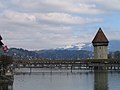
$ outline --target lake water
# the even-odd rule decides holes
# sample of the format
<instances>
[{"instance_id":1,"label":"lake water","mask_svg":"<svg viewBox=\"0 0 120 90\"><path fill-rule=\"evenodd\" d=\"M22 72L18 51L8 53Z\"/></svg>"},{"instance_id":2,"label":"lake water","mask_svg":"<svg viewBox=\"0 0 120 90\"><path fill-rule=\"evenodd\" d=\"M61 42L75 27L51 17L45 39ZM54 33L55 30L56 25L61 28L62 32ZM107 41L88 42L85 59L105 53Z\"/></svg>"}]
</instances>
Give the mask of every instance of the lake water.
<instances>
[{"instance_id":1,"label":"lake water","mask_svg":"<svg viewBox=\"0 0 120 90\"><path fill-rule=\"evenodd\" d=\"M120 71L97 71L93 72L89 71L57 71L44 71L40 72L35 72L30 74L28 73L25 74L25 73L19 75L19 74L14 76L14 81L13 86L1 85L0 86L0 90L120 90Z\"/></svg>"}]
</instances>

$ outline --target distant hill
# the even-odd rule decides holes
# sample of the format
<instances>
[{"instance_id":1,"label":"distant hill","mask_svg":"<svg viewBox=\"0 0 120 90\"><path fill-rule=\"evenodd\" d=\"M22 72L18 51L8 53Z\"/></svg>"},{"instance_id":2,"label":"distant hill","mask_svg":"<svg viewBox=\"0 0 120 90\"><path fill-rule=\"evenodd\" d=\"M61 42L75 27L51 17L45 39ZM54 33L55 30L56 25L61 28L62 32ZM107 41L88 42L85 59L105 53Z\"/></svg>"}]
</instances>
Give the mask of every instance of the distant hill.
<instances>
[{"instance_id":1,"label":"distant hill","mask_svg":"<svg viewBox=\"0 0 120 90\"><path fill-rule=\"evenodd\" d=\"M80 50L47 50L33 51L24 50L24 49L11 48L8 53L9 55L14 57L14 59L19 60L36 60L40 59L39 60L41 59L46 60L44 59L51 60L72 60L83 59L87 59L92 57L92 53L90 51Z\"/></svg>"},{"instance_id":2,"label":"distant hill","mask_svg":"<svg viewBox=\"0 0 120 90\"><path fill-rule=\"evenodd\" d=\"M20 49L16 48L10 48L8 52L8 55L13 56L14 59L19 60L27 60L36 59L40 58L38 54L36 53L34 52L36 51L31 51L25 50L21 48Z\"/></svg>"},{"instance_id":3,"label":"distant hill","mask_svg":"<svg viewBox=\"0 0 120 90\"><path fill-rule=\"evenodd\" d=\"M109 51L120 51L120 40L111 40L109 46Z\"/></svg>"},{"instance_id":4,"label":"distant hill","mask_svg":"<svg viewBox=\"0 0 120 90\"><path fill-rule=\"evenodd\" d=\"M31 51L30 51L22 49L14 48L9 49L8 55L9 53L9 55L14 57L14 59L19 60L38 60L42 59L57 60L69 60L86 59L94 57L92 55L93 47L91 43L85 43L81 48L81 44L71 45L68 46L64 48L60 48L48 50ZM113 52L118 51L120 51L120 40L111 40L109 46L109 51L112 52L112 57L114 57L113 54L114 56Z\"/></svg>"},{"instance_id":5,"label":"distant hill","mask_svg":"<svg viewBox=\"0 0 120 90\"><path fill-rule=\"evenodd\" d=\"M70 60L77 59L75 60L80 59L86 59L91 57L92 55L93 54L89 51L81 50L43 50L35 52L37 53L43 57L45 58L52 59L57 59L66 60Z\"/></svg>"}]
</instances>

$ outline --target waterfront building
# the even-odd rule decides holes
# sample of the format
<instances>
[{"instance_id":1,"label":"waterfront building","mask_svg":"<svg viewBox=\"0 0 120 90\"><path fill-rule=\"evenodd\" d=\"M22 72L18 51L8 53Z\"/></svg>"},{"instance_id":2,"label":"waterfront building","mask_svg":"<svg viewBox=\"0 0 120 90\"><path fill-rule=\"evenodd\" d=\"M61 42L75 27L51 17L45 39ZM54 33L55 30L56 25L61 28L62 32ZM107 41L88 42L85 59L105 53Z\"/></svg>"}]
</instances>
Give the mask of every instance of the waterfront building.
<instances>
[{"instance_id":1,"label":"waterfront building","mask_svg":"<svg viewBox=\"0 0 120 90\"><path fill-rule=\"evenodd\" d=\"M3 47L4 43L3 45L1 34L0 37L0 56L4 54Z\"/></svg>"},{"instance_id":2,"label":"waterfront building","mask_svg":"<svg viewBox=\"0 0 120 90\"><path fill-rule=\"evenodd\" d=\"M7 53L5 52L7 49L6 45L5 47L2 41L2 37L0 35L0 84L13 84L14 77L13 76L13 71L11 67L10 66L12 63L13 62L12 57L8 56L4 53Z\"/></svg>"}]
</instances>

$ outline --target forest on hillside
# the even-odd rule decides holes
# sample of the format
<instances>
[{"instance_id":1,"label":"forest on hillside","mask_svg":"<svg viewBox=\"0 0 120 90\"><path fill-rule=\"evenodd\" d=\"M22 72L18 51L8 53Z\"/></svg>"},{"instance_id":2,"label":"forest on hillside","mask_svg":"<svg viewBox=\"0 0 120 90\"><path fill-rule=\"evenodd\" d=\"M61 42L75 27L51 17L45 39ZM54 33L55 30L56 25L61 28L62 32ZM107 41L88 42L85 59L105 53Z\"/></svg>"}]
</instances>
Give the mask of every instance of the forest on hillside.
<instances>
[{"instance_id":1,"label":"forest on hillside","mask_svg":"<svg viewBox=\"0 0 120 90\"><path fill-rule=\"evenodd\" d=\"M13 57L15 60L73 60L88 59L92 59L93 57L93 52L84 50L47 50L31 51L25 50L21 48L21 49L16 48L12 48L10 49L9 50L8 55ZM116 59L120 58L120 51L116 51L112 52L109 52L108 57L111 58L116 58Z\"/></svg>"}]
</instances>

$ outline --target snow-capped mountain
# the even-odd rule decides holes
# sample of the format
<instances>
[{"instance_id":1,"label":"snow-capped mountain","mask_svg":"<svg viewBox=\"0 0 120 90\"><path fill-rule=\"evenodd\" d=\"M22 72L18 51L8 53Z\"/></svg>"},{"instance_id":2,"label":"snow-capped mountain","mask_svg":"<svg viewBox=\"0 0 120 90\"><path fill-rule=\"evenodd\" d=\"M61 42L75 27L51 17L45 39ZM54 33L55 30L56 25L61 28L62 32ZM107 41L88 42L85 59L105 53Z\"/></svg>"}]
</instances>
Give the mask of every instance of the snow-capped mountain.
<instances>
[{"instance_id":1,"label":"snow-capped mountain","mask_svg":"<svg viewBox=\"0 0 120 90\"><path fill-rule=\"evenodd\" d=\"M65 46L64 49L73 50L81 50L81 48L86 44L81 43L77 43L77 44Z\"/></svg>"},{"instance_id":2,"label":"snow-capped mountain","mask_svg":"<svg viewBox=\"0 0 120 90\"><path fill-rule=\"evenodd\" d=\"M57 50L81 50L81 48L86 44L80 43L76 43L78 44L68 45L64 46L66 47L61 48L57 48Z\"/></svg>"},{"instance_id":3,"label":"snow-capped mountain","mask_svg":"<svg viewBox=\"0 0 120 90\"><path fill-rule=\"evenodd\" d=\"M93 51L93 48L92 43L76 43L78 44L68 45L62 48L57 48L57 50L82 50ZM110 40L109 42L109 46L108 47L109 51L115 51L120 50L120 40Z\"/></svg>"},{"instance_id":4,"label":"snow-capped mountain","mask_svg":"<svg viewBox=\"0 0 120 90\"><path fill-rule=\"evenodd\" d=\"M109 41L108 50L111 51L120 51L120 40L111 40ZM87 43L80 49L84 50L93 51L93 47L91 43Z\"/></svg>"}]
</instances>

